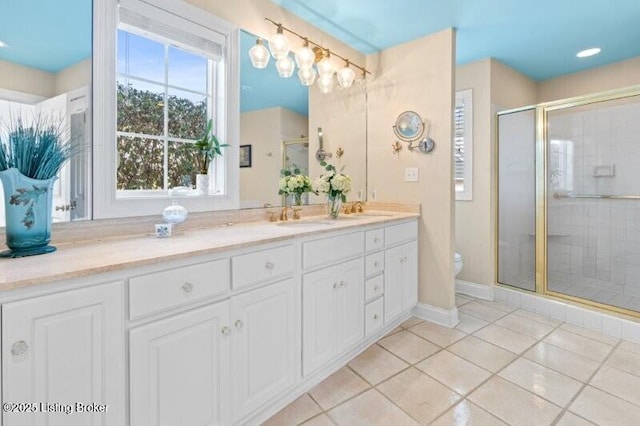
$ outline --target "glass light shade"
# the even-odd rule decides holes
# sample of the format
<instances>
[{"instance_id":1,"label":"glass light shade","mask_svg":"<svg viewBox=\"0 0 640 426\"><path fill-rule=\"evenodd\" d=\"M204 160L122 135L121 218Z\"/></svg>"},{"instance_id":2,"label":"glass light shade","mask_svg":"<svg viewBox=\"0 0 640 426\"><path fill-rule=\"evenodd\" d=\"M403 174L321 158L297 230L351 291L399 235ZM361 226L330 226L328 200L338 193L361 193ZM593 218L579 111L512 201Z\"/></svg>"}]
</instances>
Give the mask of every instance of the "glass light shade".
<instances>
[{"instance_id":1,"label":"glass light shade","mask_svg":"<svg viewBox=\"0 0 640 426\"><path fill-rule=\"evenodd\" d=\"M319 76L332 76L335 70L329 56L326 56L325 58L320 61L317 65L318 71Z\"/></svg>"},{"instance_id":2,"label":"glass light shade","mask_svg":"<svg viewBox=\"0 0 640 426\"><path fill-rule=\"evenodd\" d=\"M295 57L296 63L299 69L307 69L312 68L315 60L315 54L312 49L307 46L303 46L300 50L296 52Z\"/></svg>"},{"instance_id":3,"label":"glass light shade","mask_svg":"<svg viewBox=\"0 0 640 426\"><path fill-rule=\"evenodd\" d=\"M249 56L251 60L253 67L260 69L266 68L269 62L271 56L267 48L263 45L262 40L258 39L256 43L249 51Z\"/></svg>"},{"instance_id":4,"label":"glass light shade","mask_svg":"<svg viewBox=\"0 0 640 426\"><path fill-rule=\"evenodd\" d=\"M336 74L339 85L343 88L349 88L353 84L356 75L353 69L348 65L346 66L339 70L338 70Z\"/></svg>"},{"instance_id":5,"label":"glass light shade","mask_svg":"<svg viewBox=\"0 0 640 426\"><path fill-rule=\"evenodd\" d=\"M312 67L313 68L308 68L306 69L300 68L298 72L298 77L300 81L300 83L304 86L310 86L315 82L317 75L317 74L316 70Z\"/></svg>"},{"instance_id":6,"label":"glass light shade","mask_svg":"<svg viewBox=\"0 0 640 426\"><path fill-rule=\"evenodd\" d=\"M273 57L277 60L285 58L288 54L290 50L290 42L288 38L281 32L276 33L269 42L269 49Z\"/></svg>"},{"instance_id":7,"label":"glass light shade","mask_svg":"<svg viewBox=\"0 0 640 426\"><path fill-rule=\"evenodd\" d=\"M320 92L324 94L328 94L329 93L333 90L334 82L333 74L329 75L323 75L319 76L317 82Z\"/></svg>"},{"instance_id":8,"label":"glass light shade","mask_svg":"<svg viewBox=\"0 0 640 426\"><path fill-rule=\"evenodd\" d=\"M292 76L295 69L295 64L293 60L287 56L276 61L276 66L279 76L284 78L288 78Z\"/></svg>"}]
</instances>

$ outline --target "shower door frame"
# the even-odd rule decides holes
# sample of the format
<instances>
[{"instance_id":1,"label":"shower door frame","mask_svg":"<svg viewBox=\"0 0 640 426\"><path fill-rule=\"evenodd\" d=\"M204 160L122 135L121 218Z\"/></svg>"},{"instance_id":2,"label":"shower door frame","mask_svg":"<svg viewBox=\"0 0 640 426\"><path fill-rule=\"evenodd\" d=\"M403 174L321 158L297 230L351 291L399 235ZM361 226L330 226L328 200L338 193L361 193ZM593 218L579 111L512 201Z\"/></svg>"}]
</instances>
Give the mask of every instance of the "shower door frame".
<instances>
[{"instance_id":1,"label":"shower door frame","mask_svg":"<svg viewBox=\"0 0 640 426\"><path fill-rule=\"evenodd\" d=\"M568 301L593 307L602 310L630 316L636 318L640 318L640 312L598 302L550 290L548 286L547 235L548 212L547 207L548 183L547 177L548 167L548 116L549 112L598 103L640 96L640 84L629 87L575 97L513 109L497 112L495 119L495 165L493 178L494 182L495 198L494 267L495 285L519 291L529 294L533 293L564 301ZM500 283L498 279L499 255L499 116L531 110L535 110L535 263L535 291L531 291L506 284Z\"/></svg>"}]
</instances>

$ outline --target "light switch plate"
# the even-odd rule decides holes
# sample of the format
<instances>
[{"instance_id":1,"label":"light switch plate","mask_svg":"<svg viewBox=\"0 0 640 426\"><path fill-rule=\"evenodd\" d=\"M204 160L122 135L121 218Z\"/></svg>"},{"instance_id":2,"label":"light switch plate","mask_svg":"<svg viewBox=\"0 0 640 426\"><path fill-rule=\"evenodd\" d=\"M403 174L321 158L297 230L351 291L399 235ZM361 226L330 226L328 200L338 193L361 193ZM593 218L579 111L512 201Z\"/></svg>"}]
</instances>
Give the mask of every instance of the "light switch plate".
<instances>
[{"instance_id":1,"label":"light switch plate","mask_svg":"<svg viewBox=\"0 0 640 426\"><path fill-rule=\"evenodd\" d=\"M417 168L405 168L405 182L418 182L419 180L419 169Z\"/></svg>"}]
</instances>

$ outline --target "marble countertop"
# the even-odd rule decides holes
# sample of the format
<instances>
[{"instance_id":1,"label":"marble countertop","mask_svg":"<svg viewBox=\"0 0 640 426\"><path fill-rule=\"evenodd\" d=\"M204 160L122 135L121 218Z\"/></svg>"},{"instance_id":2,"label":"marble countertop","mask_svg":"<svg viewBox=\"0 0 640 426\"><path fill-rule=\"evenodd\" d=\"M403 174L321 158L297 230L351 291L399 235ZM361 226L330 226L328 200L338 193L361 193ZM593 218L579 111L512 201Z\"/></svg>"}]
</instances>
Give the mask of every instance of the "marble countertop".
<instances>
[{"instance_id":1,"label":"marble countertop","mask_svg":"<svg viewBox=\"0 0 640 426\"><path fill-rule=\"evenodd\" d=\"M363 214L344 215L333 221L327 220L325 216L304 218L303 220L273 223L262 221L188 230L168 238L160 239L151 234L122 238L102 239L57 245L58 250L54 253L38 256L15 259L0 259L0 291L91 275L99 273L111 272L133 267L153 264L246 247L258 244L269 243L357 227L383 223L418 217L420 214L383 211L368 211Z\"/></svg>"}]
</instances>

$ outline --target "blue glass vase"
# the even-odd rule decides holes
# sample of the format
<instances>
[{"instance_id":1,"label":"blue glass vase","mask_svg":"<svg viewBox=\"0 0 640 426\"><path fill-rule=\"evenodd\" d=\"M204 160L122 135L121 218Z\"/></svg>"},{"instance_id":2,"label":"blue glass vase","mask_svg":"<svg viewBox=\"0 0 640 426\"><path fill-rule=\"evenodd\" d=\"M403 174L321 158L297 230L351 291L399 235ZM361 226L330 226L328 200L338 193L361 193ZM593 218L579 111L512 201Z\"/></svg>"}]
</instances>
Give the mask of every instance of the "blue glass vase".
<instances>
[{"instance_id":1,"label":"blue glass vase","mask_svg":"<svg viewBox=\"0 0 640 426\"><path fill-rule=\"evenodd\" d=\"M44 180L36 180L23 175L16 168L0 171L0 180L3 184L5 208L6 228L6 243L9 250L0 253L0 257L22 257L53 252L57 249L49 244L51 237L53 186L57 177Z\"/></svg>"}]
</instances>

